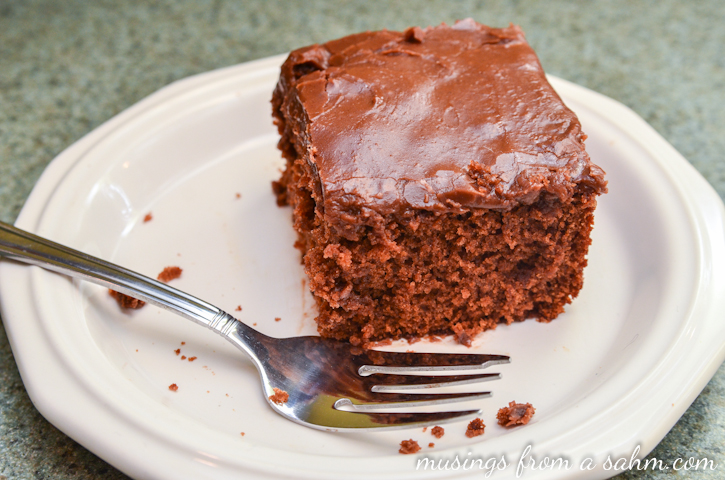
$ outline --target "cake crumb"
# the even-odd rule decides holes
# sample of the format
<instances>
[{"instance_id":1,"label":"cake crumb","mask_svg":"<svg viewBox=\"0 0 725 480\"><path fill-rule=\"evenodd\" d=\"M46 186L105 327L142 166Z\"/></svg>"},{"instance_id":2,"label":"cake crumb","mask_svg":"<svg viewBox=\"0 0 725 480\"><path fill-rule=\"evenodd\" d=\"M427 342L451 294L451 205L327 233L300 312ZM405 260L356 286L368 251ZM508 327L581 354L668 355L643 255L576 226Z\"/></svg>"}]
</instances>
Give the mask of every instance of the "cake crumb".
<instances>
[{"instance_id":1,"label":"cake crumb","mask_svg":"<svg viewBox=\"0 0 725 480\"><path fill-rule=\"evenodd\" d=\"M427 427L423 427L422 432L424 433L426 432L428 427L426 426Z\"/></svg>"},{"instance_id":2,"label":"cake crumb","mask_svg":"<svg viewBox=\"0 0 725 480\"><path fill-rule=\"evenodd\" d=\"M181 355L181 360L186 360L187 357L185 355Z\"/></svg>"},{"instance_id":3,"label":"cake crumb","mask_svg":"<svg viewBox=\"0 0 725 480\"><path fill-rule=\"evenodd\" d=\"M177 390L178 392L178 388L177 384L173 383L168 387L170 391L176 392Z\"/></svg>"},{"instance_id":4,"label":"cake crumb","mask_svg":"<svg viewBox=\"0 0 725 480\"><path fill-rule=\"evenodd\" d=\"M157 275L157 280L167 283L172 280L176 279L180 277L182 273L182 269L177 266L167 266Z\"/></svg>"},{"instance_id":5,"label":"cake crumb","mask_svg":"<svg viewBox=\"0 0 725 480\"><path fill-rule=\"evenodd\" d=\"M143 222L146 223L152 220L153 218L152 214L150 212L146 214L143 219Z\"/></svg>"},{"instance_id":6,"label":"cake crumb","mask_svg":"<svg viewBox=\"0 0 725 480\"><path fill-rule=\"evenodd\" d=\"M195 361L198 358L195 356L191 356L193 357L188 357L188 361L191 362Z\"/></svg>"},{"instance_id":7,"label":"cake crumb","mask_svg":"<svg viewBox=\"0 0 725 480\"><path fill-rule=\"evenodd\" d=\"M363 348L367 349L371 349L392 345L392 339L388 338L386 339L385 339L373 342L366 342L363 346Z\"/></svg>"},{"instance_id":8,"label":"cake crumb","mask_svg":"<svg viewBox=\"0 0 725 480\"><path fill-rule=\"evenodd\" d=\"M238 305L235 310L236 311L242 311L242 306L240 305Z\"/></svg>"},{"instance_id":9,"label":"cake crumb","mask_svg":"<svg viewBox=\"0 0 725 480\"><path fill-rule=\"evenodd\" d=\"M452 329L458 343L467 347L471 347L472 343L472 337L468 334L460 323L452 325Z\"/></svg>"},{"instance_id":10,"label":"cake crumb","mask_svg":"<svg viewBox=\"0 0 725 480\"><path fill-rule=\"evenodd\" d=\"M498 424L504 427L510 427L528 424L536 409L529 403L517 403L514 401L510 401L508 406L500 409L497 414Z\"/></svg>"},{"instance_id":11,"label":"cake crumb","mask_svg":"<svg viewBox=\"0 0 725 480\"><path fill-rule=\"evenodd\" d=\"M484 433L485 425L483 421L479 418L474 418L468 425L465 434L467 437L471 438L485 434Z\"/></svg>"},{"instance_id":12,"label":"cake crumb","mask_svg":"<svg viewBox=\"0 0 725 480\"><path fill-rule=\"evenodd\" d=\"M286 391L276 388L273 388L274 394L269 396L269 400L279 405L286 403L289 399L289 395Z\"/></svg>"},{"instance_id":13,"label":"cake crumb","mask_svg":"<svg viewBox=\"0 0 725 480\"><path fill-rule=\"evenodd\" d=\"M182 346L186 344L186 342L185 341L181 341L180 343Z\"/></svg>"},{"instance_id":14,"label":"cake crumb","mask_svg":"<svg viewBox=\"0 0 725 480\"><path fill-rule=\"evenodd\" d=\"M275 321L277 322L281 321L281 318L279 317L275 317Z\"/></svg>"},{"instance_id":15,"label":"cake crumb","mask_svg":"<svg viewBox=\"0 0 725 480\"><path fill-rule=\"evenodd\" d=\"M436 445L432 442L431 441L428 445L429 448L432 448Z\"/></svg>"},{"instance_id":16,"label":"cake crumb","mask_svg":"<svg viewBox=\"0 0 725 480\"><path fill-rule=\"evenodd\" d=\"M245 432L241 432L241 436L245 436Z\"/></svg>"},{"instance_id":17,"label":"cake crumb","mask_svg":"<svg viewBox=\"0 0 725 480\"><path fill-rule=\"evenodd\" d=\"M180 354L180 349L177 349L175 350L174 351L177 356Z\"/></svg>"},{"instance_id":18,"label":"cake crumb","mask_svg":"<svg viewBox=\"0 0 725 480\"><path fill-rule=\"evenodd\" d=\"M144 306L145 302L143 301L113 290L109 288L109 294L115 298L120 308L125 309L138 309Z\"/></svg>"},{"instance_id":19,"label":"cake crumb","mask_svg":"<svg viewBox=\"0 0 725 480\"><path fill-rule=\"evenodd\" d=\"M237 192L236 194L235 192L235 197L236 199L240 199L242 195L241 194Z\"/></svg>"},{"instance_id":20,"label":"cake crumb","mask_svg":"<svg viewBox=\"0 0 725 480\"><path fill-rule=\"evenodd\" d=\"M439 439L443 436L445 432L444 428L439 426L436 426L432 428L431 433L432 435L438 439Z\"/></svg>"},{"instance_id":21,"label":"cake crumb","mask_svg":"<svg viewBox=\"0 0 725 480\"><path fill-rule=\"evenodd\" d=\"M416 453L421 450L421 448L417 441L411 439L409 440L405 440L401 441L400 446L399 453L404 454L412 454Z\"/></svg>"}]
</instances>

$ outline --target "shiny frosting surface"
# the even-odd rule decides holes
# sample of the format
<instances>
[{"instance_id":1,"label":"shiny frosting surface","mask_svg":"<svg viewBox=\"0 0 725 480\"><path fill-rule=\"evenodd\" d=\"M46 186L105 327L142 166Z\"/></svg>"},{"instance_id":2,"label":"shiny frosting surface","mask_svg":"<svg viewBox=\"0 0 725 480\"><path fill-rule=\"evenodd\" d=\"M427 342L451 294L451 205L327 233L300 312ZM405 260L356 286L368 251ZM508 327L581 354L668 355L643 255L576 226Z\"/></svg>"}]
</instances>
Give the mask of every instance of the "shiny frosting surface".
<instances>
[{"instance_id":1,"label":"shiny frosting surface","mask_svg":"<svg viewBox=\"0 0 725 480\"><path fill-rule=\"evenodd\" d=\"M506 209L536 201L543 191L565 200L581 187L600 194L607 189L603 171L591 162L582 142L586 137L575 114L566 107L546 79L542 67L518 26L496 29L481 25L469 19L447 26L409 29L402 33L390 31L367 32L293 51L284 65L279 87L288 91L287 118L304 144L306 156L319 178L325 209L344 211L363 206L384 214L412 209L459 211L468 208Z\"/></svg>"}]
</instances>

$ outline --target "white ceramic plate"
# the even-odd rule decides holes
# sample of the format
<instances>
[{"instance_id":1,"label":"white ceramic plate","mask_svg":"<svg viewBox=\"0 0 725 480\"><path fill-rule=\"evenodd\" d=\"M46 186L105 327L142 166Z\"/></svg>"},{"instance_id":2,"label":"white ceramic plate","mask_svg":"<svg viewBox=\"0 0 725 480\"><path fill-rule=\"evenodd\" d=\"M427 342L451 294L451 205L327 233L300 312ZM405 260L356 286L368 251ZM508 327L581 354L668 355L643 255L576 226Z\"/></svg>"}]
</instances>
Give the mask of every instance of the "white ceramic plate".
<instances>
[{"instance_id":1,"label":"white ceramic plate","mask_svg":"<svg viewBox=\"0 0 725 480\"><path fill-rule=\"evenodd\" d=\"M450 424L440 441L418 429L378 433L324 433L284 421L265 404L253 364L211 332L152 306L123 314L104 289L30 267L4 262L0 265L2 315L23 380L36 407L58 428L132 477L148 479L254 478L385 479L462 477L481 478L479 468L433 471L416 468L420 459L505 459L508 465L493 478L516 478L517 462L529 444L537 460L566 458L570 468L526 471L524 478L603 478L616 473L604 467L607 456L629 458L638 445L642 454L651 450L689 406L723 360L725 270L723 210L719 197L683 158L634 113L610 99L553 77L551 82L582 120L592 158L608 172L610 193L600 200L583 291L564 314L550 325L531 321L499 328L475 339L474 351L511 355L513 363L498 368L504 379L491 384L495 395L481 403L487 433L472 440L464 436L466 421ZM282 165L268 103L283 57L275 57L193 77L170 85L99 127L55 158L38 183L18 220L18 226L152 276L171 264L183 267L183 276L172 284L232 312L241 304L240 318L274 337L314 333L314 309L294 245L289 210L276 207L270 185ZM530 425L508 431L496 425L495 412L512 400L530 402L538 409ZM424 449L417 456L397 454L401 439L417 439ZM418 349L464 351L465 347L446 342L414 345ZM581 471L579 464L588 456L596 467ZM176 348L197 361L180 360Z\"/></svg>"}]
</instances>

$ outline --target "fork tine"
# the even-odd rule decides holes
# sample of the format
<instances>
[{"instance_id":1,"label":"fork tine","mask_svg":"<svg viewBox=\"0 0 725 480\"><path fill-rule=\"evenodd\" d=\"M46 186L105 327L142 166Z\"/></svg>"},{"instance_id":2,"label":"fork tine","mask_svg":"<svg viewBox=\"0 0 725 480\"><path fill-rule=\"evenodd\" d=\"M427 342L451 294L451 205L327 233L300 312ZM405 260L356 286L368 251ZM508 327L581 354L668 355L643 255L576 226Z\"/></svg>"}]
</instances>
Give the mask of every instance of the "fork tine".
<instances>
[{"instance_id":1,"label":"fork tine","mask_svg":"<svg viewBox=\"0 0 725 480\"><path fill-rule=\"evenodd\" d=\"M420 413L380 413L337 411L338 414L349 416L348 427L335 428L330 430L350 431L355 430L370 430L379 429L390 430L437 425L441 425L458 420L459 418L481 414L481 409L446 412Z\"/></svg>"},{"instance_id":2,"label":"fork tine","mask_svg":"<svg viewBox=\"0 0 725 480\"><path fill-rule=\"evenodd\" d=\"M473 385L493 380L497 380L501 378L501 374L486 374L471 376L460 376L444 377L447 381L431 383L428 376L419 377L403 376L404 382L379 384L372 386L371 392L384 393L391 392L395 393L410 392L422 392L428 389L454 387L466 385ZM387 379L388 376L383 376Z\"/></svg>"},{"instance_id":3,"label":"fork tine","mask_svg":"<svg viewBox=\"0 0 725 480\"><path fill-rule=\"evenodd\" d=\"M358 375L367 376L378 373L383 374L408 375L464 375L468 372L473 373L487 368L493 365L510 363L510 357L501 355L465 354L435 354L368 351L367 356L372 364L364 364L358 368Z\"/></svg>"},{"instance_id":4,"label":"fork tine","mask_svg":"<svg viewBox=\"0 0 725 480\"><path fill-rule=\"evenodd\" d=\"M482 373L484 374L464 375L436 376L434 379L432 376L394 375L377 375L368 380L375 383L374 388L383 387L384 391L388 386L405 387L409 386L413 388L429 388L479 383L493 380L497 380L501 378L501 374L497 373Z\"/></svg>"},{"instance_id":5,"label":"fork tine","mask_svg":"<svg viewBox=\"0 0 725 480\"><path fill-rule=\"evenodd\" d=\"M354 402L348 398L342 398L336 401L333 406L337 410L360 412L381 412L385 410L398 409L411 409L423 407L433 407L466 401L473 401L491 397L491 392L481 392L483 393L461 394L425 395L402 395L390 394L400 397L400 401L382 402ZM420 397L436 397L433 399L428 399L420 400Z\"/></svg>"},{"instance_id":6,"label":"fork tine","mask_svg":"<svg viewBox=\"0 0 725 480\"><path fill-rule=\"evenodd\" d=\"M510 362L510 357L503 355L481 354L461 354L439 353L409 352L393 352L373 350L367 350L365 353L370 361L375 365L435 366L486 365L491 365Z\"/></svg>"},{"instance_id":7,"label":"fork tine","mask_svg":"<svg viewBox=\"0 0 725 480\"><path fill-rule=\"evenodd\" d=\"M364 365L358 369L359 376L368 376L374 374L409 375L430 376L438 376L443 375L447 376L454 375L465 375L469 372L475 374L492 365L492 363L476 365L426 366L394 367L390 366ZM498 363L509 363L507 362L495 362Z\"/></svg>"},{"instance_id":8,"label":"fork tine","mask_svg":"<svg viewBox=\"0 0 725 480\"><path fill-rule=\"evenodd\" d=\"M409 407L427 406L425 402L434 402L430 405L434 405L470 401L474 401L492 396L491 392L471 392L449 393L426 393L418 391L421 393L411 392L378 392L370 397L375 402L386 408L391 408L390 405L397 409L396 403L401 403L401 408L403 408L403 403Z\"/></svg>"}]
</instances>

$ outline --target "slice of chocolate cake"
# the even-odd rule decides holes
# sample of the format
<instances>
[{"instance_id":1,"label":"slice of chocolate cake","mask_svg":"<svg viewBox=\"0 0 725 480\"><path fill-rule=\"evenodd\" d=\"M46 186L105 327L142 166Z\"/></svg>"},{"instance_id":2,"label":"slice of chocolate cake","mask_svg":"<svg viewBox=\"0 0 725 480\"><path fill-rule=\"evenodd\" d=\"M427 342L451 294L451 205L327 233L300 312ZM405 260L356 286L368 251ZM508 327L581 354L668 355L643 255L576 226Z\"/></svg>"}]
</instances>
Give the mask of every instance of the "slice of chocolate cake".
<instances>
[{"instance_id":1,"label":"slice of chocolate cake","mask_svg":"<svg viewBox=\"0 0 725 480\"><path fill-rule=\"evenodd\" d=\"M547 81L537 57L516 25L501 29L488 28L469 19L446 26L363 33L293 51L285 62L272 100L274 119L281 135L279 146L288 164L280 180L273 185L279 205L292 205L294 224L311 290L319 305L318 328L322 336L349 340L354 344L390 338L453 334L465 345L476 332L532 317L546 322L556 317L580 290L597 196L607 190L603 171L589 161L580 124Z\"/></svg>"}]
</instances>

